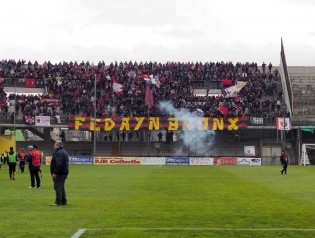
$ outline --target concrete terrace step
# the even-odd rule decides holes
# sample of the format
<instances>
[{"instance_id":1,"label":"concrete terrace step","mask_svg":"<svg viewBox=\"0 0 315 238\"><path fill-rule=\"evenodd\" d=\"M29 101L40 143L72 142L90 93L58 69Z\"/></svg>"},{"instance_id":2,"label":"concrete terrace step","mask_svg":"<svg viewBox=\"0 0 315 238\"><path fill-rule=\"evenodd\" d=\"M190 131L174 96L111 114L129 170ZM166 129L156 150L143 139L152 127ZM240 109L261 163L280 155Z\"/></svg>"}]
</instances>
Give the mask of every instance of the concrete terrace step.
<instances>
[{"instance_id":1,"label":"concrete terrace step","mask_svg":"<svg viewBox=\"0 0 315 238\"><path fill-rule=\"evenodd\" d=\"M289 76L291 77L289 78L298 79L313 80L315 79L315 74L314 76L312 75L302 75L294 74Z\"/></svg>"},{"instance_id":2,"label":"concrete terrace step","mask_svg":"<svg viewBox=\"0 0 315 238\"><path fill-rule=\"evenodd\" d=\"M16 87L17 88L13 87L4 87L4 91L7 93L12 94L16 93L14 92L21 94L25 93L29 94L27 93L38 94L42 94L46 91L45 90L44 88L32 88Z\"/></svg>"},{"instance_id":3,"label":"concrete terrace step","mask_svg":"<svg viewBox=\"0 0 315 238\"><path fill-rule=\"evenodd\" d=\"M315 67L309 66L288 66L288 69L289 75L298 75L303 76L301 75L310 76L315 76Z\"/></svg>"}]
</instances>

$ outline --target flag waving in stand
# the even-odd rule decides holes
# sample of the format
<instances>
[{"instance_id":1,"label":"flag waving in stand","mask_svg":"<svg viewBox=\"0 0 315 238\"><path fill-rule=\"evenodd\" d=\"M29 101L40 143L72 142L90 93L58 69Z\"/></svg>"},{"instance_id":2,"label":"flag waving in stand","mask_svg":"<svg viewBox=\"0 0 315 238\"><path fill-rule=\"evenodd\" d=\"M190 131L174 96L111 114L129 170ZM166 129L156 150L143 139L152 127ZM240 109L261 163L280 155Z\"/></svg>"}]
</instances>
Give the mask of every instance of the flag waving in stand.
<instances>
[{"instance_id":1,"label":"flag waving in stand","mask_svg":"<svg viewBox=\"0 0 315 238\"><path fill-rule=\"evenodd\" d=\"M142 77L146 82L150 82L151 84L151 77L148 75L143 74Z\"/></svg>"},{"instance_id":2,"label":"flag waving in stand","mask_svg":"<svg viewBox=\"0 0 315 238\"><path fill-rule=\"evenodd\" d=\"M231 86L227 88L225 88L226 97L237 97L238 95L238 94L242 88L246 86L247 82L238 81L236 85Z\"/></svg>"},{"instance_id":3,"label":"flag waving in stand","mask_svg":"<svg viewBox=\"0 0 315 238\"><path fill-rule=\"evenodd\" d=\"M144 79L147 84L152 84L159 88L160 88L161 83L159 78L157 77L159 76L149 75L142 74L142 78Z\"/></svg>"},{"instance_id":4,"label":"flag waving in stand","mask_svg":"<svg viewBox=\"0 0 315 238\"><path fill-rule=\"evenodd\" d=\"M153 96L152 89L148 86L150 85L146 85L145 101L145 105L149 107L148 108L152 107L153 105Z\"/></svg>"},{"instance_id":5,"label":"flag waving in stand","mask_svg":"<svg viewBox=\"0 0 315 238\"><path fill-rule=\"evenodd\" d=\"M118 94L122 93L123 91L123 85L117 82L119 81L115 80L114 79L113 86L113 92L117 93Z\"/></svg>"},{"instance_id":6,"label":"flag waving in stand","mask_svg":"<svg viewBox=\"0 0 315 238\"><path fill-rule=\"evenodd\" d=\"M225 116L227 116L228 112L228 108L223 105L217 108L217 110L218 110Z\"/></svg>"}]
</instances>

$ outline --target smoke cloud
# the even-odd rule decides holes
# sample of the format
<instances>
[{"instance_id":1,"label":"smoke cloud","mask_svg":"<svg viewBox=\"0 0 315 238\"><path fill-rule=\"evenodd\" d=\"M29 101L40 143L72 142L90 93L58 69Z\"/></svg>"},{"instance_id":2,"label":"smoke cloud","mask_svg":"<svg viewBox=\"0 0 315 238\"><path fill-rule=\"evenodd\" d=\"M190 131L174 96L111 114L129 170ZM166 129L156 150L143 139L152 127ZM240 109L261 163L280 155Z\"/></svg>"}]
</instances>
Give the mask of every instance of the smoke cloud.
<instances>
[{"instance_id":1,"label":"smoke cloud","mask_svg":"<svg viewBox=\"0 0 315 238\"><path fill-rule=\"evenodd\" d=\"M194 112L191 112L185 109L179 110L175 108L170 102L166 101L159 102L159 109L164 112L166 112L171 115L177 118L180 123L185 123L189 129L179 131L179 137L183 142L183 146L178 147L175 155L182 155L186 149L190 155L209 156L213 144L213 140L215 135L215 132L211 130L197 130L203 127L203 114L202 110L198 109Z\"/></svg>"}]
</instances>

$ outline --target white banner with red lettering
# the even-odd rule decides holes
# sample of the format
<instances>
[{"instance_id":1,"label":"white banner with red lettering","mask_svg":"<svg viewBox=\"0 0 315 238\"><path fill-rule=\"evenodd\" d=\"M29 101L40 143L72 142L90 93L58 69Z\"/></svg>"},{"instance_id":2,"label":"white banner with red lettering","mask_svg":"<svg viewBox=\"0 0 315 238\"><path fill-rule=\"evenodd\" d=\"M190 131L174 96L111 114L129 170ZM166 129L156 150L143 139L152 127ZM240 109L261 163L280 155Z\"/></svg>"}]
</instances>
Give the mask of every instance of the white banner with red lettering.
<instances>
[{"instance_id":1,"label":"white banner with red lettering","mask_svg":"<svg viewBox=\"0 0 315 238\"><path fill-rule=\"evenodd\" d=\"M35 126L42 127L49 127L50 125L50 116L35 116Z\"/></svg>"}]
</instances>

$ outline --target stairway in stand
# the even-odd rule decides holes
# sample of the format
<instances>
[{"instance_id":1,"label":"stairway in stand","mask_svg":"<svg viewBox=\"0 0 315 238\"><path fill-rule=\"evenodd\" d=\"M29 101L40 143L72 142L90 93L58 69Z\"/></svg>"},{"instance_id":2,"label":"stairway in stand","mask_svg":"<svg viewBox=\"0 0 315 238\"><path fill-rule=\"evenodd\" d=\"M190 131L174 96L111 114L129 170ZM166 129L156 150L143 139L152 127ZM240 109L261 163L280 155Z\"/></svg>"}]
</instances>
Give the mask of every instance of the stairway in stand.
<instances>
[{"instance_id":1,"label":"stairway in stand","mask_svg":"<svg viewBox=\"0 0 315 238\"><path fill-rule=\"evenodd\" d=\"M112 145L112 156L120 156L120 142L113 142Z\"/></svg>"}]
</instances>

